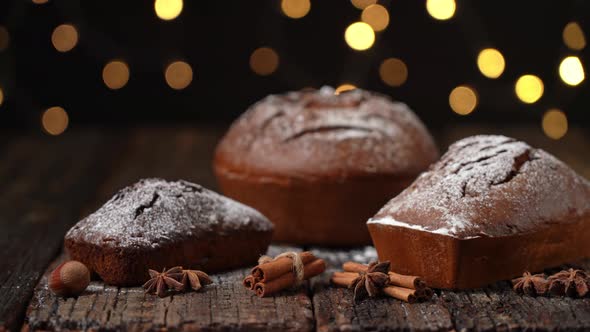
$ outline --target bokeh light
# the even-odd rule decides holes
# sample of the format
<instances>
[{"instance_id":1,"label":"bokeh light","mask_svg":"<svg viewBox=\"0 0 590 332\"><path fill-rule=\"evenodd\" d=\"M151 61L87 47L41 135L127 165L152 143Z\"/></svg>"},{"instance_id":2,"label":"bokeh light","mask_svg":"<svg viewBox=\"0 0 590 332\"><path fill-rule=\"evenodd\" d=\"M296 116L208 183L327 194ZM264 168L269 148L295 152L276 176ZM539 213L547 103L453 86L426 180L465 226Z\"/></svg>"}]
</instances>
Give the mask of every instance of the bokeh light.
<instances>
[{"instance_id":1,"label":"bokeh light","mask_svg":"<svg viewBox=\"0 0 590 332\"><path fill-rule=\"evenodd\" d=\"M347 83L344 83L337 87L334 92L335 95L338 95L343 92L353 90L357 88L355 85Z\"/></svg>"},{"instance_id":2,"label":"bokeh light","mask_svg":"<svg viewBox=\"0 0 590 332\"><path fill-rule=\"evenodd\" d=\"M128 82L130 74L129 67L125 62L117 60L113 60L105 65L102 72L102 76L104 84L109 88L113 90L119 89L125 86Z\"/></svg>"},{"instance_id":3,"label":"bokeh light","mask_svg":"<svg viewBox=\"0 0 590 332\"><path fill-rule=\"evenodd\" d=\"M408 75L408 70L406 64L402 60L395 58L389 58L384 60L381 64L379 68L379 74L382 81L387 84L393 87L397 87L403 85L407 79Z\"/></svg>"},{"instance_id":4,"label":"bokeh light","mask_svg":"<svg viewBox=\"0 0 590 332\"><path fill-rule=\"evenodd\" d=\"M463 85L457 87L452 90L449 96L449 104L452 110L456 113L462 115L467 115L471 113L476 107L478 103L478 97L476 91L472 88Z\"/></svg>"},{"instance_id":5,"label":"bokeh light","mask_svg":"<svg viewBox=\"0 0 590 332\"><path fill-rule=\"evenodd\" d=\"M4 26L0 26L0 51L3 51L8 48L8 47L10 43L10 35L8 31Z\"/></svg>"},{"instance_id":6,"label":"bokeh light","mask_svg":"<svg viewBox=\"0 0 590 332\"><path fill-rule=\"evenodd\" d=\"M154 7L156 14L160 19L165 20L172 20L179 16L183 9L183 0L155 0Z\"/></svg>"},{"instance_id":7,"label":"bokeh light","mask_svg":"<svg viewBox=\"0 0 590 332\"><path fill-rule=\"evenodd\" d=\"M48 2L48 0L32 0L33 3L38 4L44 4Z\"/></svg>"},{"instance_id":8,"label":"bokeh light","mask_svg":"<svg viewBox=\"0 0 590 332\"><path fill-rule=\"evenodd\" d=\"M575 56L568 56L562 60L559 66L559 74L562 81L569 85L574 86L579 85L585 78L585 74L583 66L579 58Z\"/></svg>"},{"instance_id":9,"label":"bokeh light","mask_svg":"<svg viewBox=\"0 0 590 332\"><path fill-rule=\"evenodd\" d=\"M563 40L566 46L573 50L579 51L583 49L586 45L586 41L584 33L580 25L576 22L570 22L565 26L562 34Z\"/></svg>"},{"instance_id":10,"label":"bokeh light","mask_svg":"<svg viewBox=\"0 0 590 332\"><path fill-rule=\"evenodd\" d=\"M0 87L0 107L3 103L4 99L4 94L2 89Z\"/></svg>"},{"instance_id":11,"label":"bokeh light","mask_svg":"<svg viewBox=\"0 0 590 332\"><path fill-rule=\"evenodd\" d=\"M47 133L51 135L59 135L63 133L67 129L69 122L69 118L67 113L62 107L56 106L48 109L43 113L41 121L43 130Z\"/></svg>"},{"instance_id":12,"label":"bokeh light","mask_svg":"<svg viewBox=\"0 0 590 332\"><path fill-rule=\"evenodd\" d=\"M77 45L78 41L78 33L76 29L73 25L69 24L62 24L55 28L52 34L51 40L53 45L57 51L62 52L67 52L73 49Z\"/></svg>"},{"instance_id":13,"label":"bokeh light","mask_svg":"<svg viewBox=\"0 0 590 332\"><path fill-rule=\"evenodd\" d=\"M505 68L505 61L503 55L496 49L491 48L487 48L482 50L479 54L477 58L477 64L480 71L483 75L489 78L498 78L503 72Z\"/></svg>"},{"instance_id":14,"label":"bokeh light","mask_svg":"<svg viewBox=\"0 0 590 332\"><path fill-rule=\"evenodd\" d=\"M556 140L562 138L567 133L568 129L568 121L566 116L563 112L558 109L549 109L543 116L542 120L542 124L543 132L549 137Z\"/></svg>"},{"instance_id":15,"label":"bokeh light","mask_svg":"<svg viewBox=\"0 0 590 332\"><path fill-rule=\"evenodd\" d=\"M360 51L366 50L370 48L374 43L375 39L375 34L371 26L366 23L362 22L355 22L348 26L345 32L345 41L352 49Z\"/></svg>"},{"instance_id":16,"label":"bokeh light","mask_svg":"<svg viewBox=\"0 0 590 332\"><path fill-rule=\"evenodd\" d=\"M297 19L301 18L305 16L309 13L311 6L310 0L281 0L281 9L284 14L288 17L293 19Z\"/></svg>"},{"instance_id":17,"label":"bokeh light","mask_svg":"<svg viewBox=\"0 0 590 332\"><path fill-rule=\"evenodd\" d=\"M538 77L534 75L527 74L520 77L517 81L515 85L515 91L517 96L522 102L527 103L534 103L542 97L544 90L544 86L542 80Z\"/></svg>"},{"instance_id":18,"label":"bokeh light","mask_svg":"<svg viewBox=\"0 0 590 332\"><path fill-rule=\"evenodd\" d=\"M193 76L193 72L191 67L188 63L181 61L177 61L172 63L166 68L165 73L165 79L167 83L170 87L174 89L179 90L186 88L192 81Z\"/></svg>"},{"instance_id":19,"label":"bokeh light","mask_svg":"<svg viewBox=\"0 0 590 332\"><path fill-rule=\"evenodd\" d=\"M272 74L277 70L279 63L279 57L276 51L271 48L267 47L262 47L257 49L251 54L249 62L251 70L257 74L262 76L266 76Z\"/></svg>"},{"instance_id":20,"label":"bokeh light","mask_svg":"<svg viewBox=\"0 0 590 332\"><path fill-rule=\"evenodd\" d=\"M351 3L357 8L362 10L369 6L377 3L377 0L351 0Z\"/></svg>"},{"instance_id":21,"label":"bokeh light","mask_svg":"<svg viewBox=\"0 0 590 332\"><path fill-rule=\"evenodd\" d=\"M456 4L455 0L426 0L426 6L427 12L434 18L438 20L447 20L453 17L455 13L456 9Z\"/></svg>"},{"instance_id":22,"label":"bokeh light","mask_svg":"<svg viewBox=\"0 0 590 332\"><path fill-rule=\"evenodd\" d=\"M374 31L378 32L384 30L388 26L389 22L389 14L387 10L384 6L378 4L374 4L367 7L362 11L361 18L362 21L368 24L372 27Z\"/></svg>"}]
</instances>

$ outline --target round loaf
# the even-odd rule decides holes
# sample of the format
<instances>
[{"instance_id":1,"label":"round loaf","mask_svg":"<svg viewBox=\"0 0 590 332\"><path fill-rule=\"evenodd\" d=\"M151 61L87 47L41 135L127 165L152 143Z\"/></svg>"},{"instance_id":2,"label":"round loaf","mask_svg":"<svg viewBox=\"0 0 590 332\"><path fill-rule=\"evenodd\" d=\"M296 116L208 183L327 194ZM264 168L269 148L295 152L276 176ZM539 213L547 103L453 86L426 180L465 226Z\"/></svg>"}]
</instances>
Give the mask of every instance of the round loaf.
<instances>
[{"instance_id":1,"label":"round loaf","mask_svg":"<svg viewBox=\"0 0 590 332\"><path fill-rule=\"evenodd\" d=\"M235 121L216 149L214 166L222 191L229 196L256 208L268 217L275 225L275 241L302 244L341 245L365 244L370 241L365 224L365 219L372 215L393 195L397 194L412 182L414 178L438 157L438 151L431 136L416 115L403 103L394 102L382 95L358 89L336 95L333 89L326 87L319 90L307 90L269 96L254 105Z\"/></svg>"}]
</instances>

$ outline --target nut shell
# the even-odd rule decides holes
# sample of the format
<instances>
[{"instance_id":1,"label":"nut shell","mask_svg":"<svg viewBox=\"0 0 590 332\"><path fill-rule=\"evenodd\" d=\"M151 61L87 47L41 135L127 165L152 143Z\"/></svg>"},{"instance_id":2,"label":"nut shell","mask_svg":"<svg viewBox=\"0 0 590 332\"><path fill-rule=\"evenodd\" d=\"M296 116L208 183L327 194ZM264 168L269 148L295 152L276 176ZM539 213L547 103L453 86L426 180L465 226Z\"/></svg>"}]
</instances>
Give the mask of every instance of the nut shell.
<instances>
[{"instance_id":1,"label":"nut shell","mask_svg":"<svg viewBox=\"0 0 590 332\"><path fill-rule=\"evenodd\" d=\"M48 285L51 291L57 295L66 297L79 295L86 289L90 282L90 273L87 267L83 263L76 261L68 261L59 265L51 274L49 278Z\"/></svg>"}]
</instances>

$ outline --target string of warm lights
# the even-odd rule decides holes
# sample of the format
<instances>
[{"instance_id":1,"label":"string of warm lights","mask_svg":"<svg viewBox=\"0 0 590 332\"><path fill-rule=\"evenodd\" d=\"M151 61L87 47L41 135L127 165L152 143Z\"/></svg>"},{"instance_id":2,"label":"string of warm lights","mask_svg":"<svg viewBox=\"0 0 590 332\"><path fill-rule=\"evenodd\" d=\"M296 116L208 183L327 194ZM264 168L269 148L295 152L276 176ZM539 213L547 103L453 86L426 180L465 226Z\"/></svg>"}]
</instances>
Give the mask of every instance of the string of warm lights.
<instances>
[{"instance_id":1,"label":"string of warm lights","mask_svg":"<svg viewBox=\"0 0 590 332\"><path fill-rule=\"evenodd\" d=\"M375 43L377 35L387 29L390 22L390 11L376 0L351 0L351 4L361 11L358 20L349 24L344 31L344 41L354 51L361 52L371 49ZM451 110L460 116L468 115L475 111L480 101L476 88L471 84L461 84L450 91L448 101ZM519 76L514 82L514 92L519 101L525 104L536 104L543 96L545 88L542 79L533 73L526 73ZM506 67L506 59L498 48L483 48L478 54L475 60L479 72L486 78L497 79L503 75ZM259 76L273 75L278 69L280 64L280 54L270 46L256 48L250 55L249 62L250 69ZM401 58L389 57L381 61L378 71L381 81L392 88L401 86L408 80L408 66ZM103 83L111 90L117 90L126 86L130 79L130 67L123 59L113 59L104 65L102 72ZM559 78L569 87L579 86L585 79L585 71L581 58L574 54L568 54L560 61L557 71ZM190 85L193 79L193 70L190 64L184 61L173 61L164 68L164 79L171 89L181 90ZM80 36L76 26L70 23L64 23L55 27L51 35L51 42L56 51L63 53L73 50L79 42ZM563 111L552 107L544 113L541 122L544 133L550 138L559 139L567 133L568 126L567 117ZM66 131L69 121L68 114L62 107L56 106L44 111L41 118L42 127L47 134L58 135ZM451 21L456 15L458 3L454 0L425 0L425 11L436 21ZM572 52L578 52L586 48L586 38L579 23L572 21L565 25L562 34L563 43ZM182 13L184 5L183 0L154 0L154 11L156 16L164 21L172 21ZM301 19L308 15L312 8L311 0L280 0L280 9L285 16L294 20ZM6 50L10 44L10 34L6 27L0 25L0 52ZM356 83L348 82L340 85L334 90L336 94L357 88ZM0 86L0 107L6 99L5 92ZM30 0L37 5L44 5L50 0Z\"/></svg>"},{"instance_id":2,"label":"string of warm lights","mask_svg":"<svg viewBox=\"0 0 590 332\"><path fill-rule=\"evenodd\" d=\"M353 50L362 51L370 49L375 41L375 33L382 31L387 27L390 18L387 9L372 0L351 0L352 4L357 8L362 10L361 22L355 22L348 26L345 32L345 41ZM460 115L467 115L473 112L478 104L478 94L474 87L466 85L461 85L453 88L449 95L449 105L454 112ZM524 74L516 80L514 90L518 99L525 104L534 104L543 96L544 90L543 80L534 74ZM506 65L505 58L499 50L494 48L487 48L480 51L476 60L477 66L482 75L491 79L498 79L504 71ZM389 58L383 61L379 68L379 75L384 83L393 87L401 86L407 79L408 73L407 65L400 59ZM559 76L563 82L570 86L576 86L586 79L582 61L576 56L567 56L561 62L558 69ZM544 114L542 121L542 128L547 136L554 139L559 139L567 133L567 118L563 112L557 109L551 109ZM444 21L454 18L457 7L455 0L426 0L426 10L431 17L437 20ZM580 51L586 46L585 36L578 22L569 22L563 30L563 41L571 50ZM336 89L337 94L355 86L347 82Z\"/></svg>"}]
</instances>

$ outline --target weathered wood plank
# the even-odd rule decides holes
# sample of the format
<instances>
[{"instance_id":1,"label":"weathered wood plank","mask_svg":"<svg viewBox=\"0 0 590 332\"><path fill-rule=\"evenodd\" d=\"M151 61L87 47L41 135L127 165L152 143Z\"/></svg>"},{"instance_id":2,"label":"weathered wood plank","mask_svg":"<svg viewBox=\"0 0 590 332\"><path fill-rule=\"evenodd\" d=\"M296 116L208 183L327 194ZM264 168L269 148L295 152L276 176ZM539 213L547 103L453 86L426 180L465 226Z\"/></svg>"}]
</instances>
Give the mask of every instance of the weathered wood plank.
<instances>
[{"instance_id":1,"label":"weathered wood plank","mask_svg":"<svg viewBox=\"0 0 590 332\"><path fill-rule=\"evenodd\" d=\"M107 159L109 155L102 134L90 131L84 133L72 132L62 138L36 137L21 137L4 147L0 164L0 181L3 189L0 195L0 272L0 329L14 330L19 327L32 292L42 272L59 250L64 232L77 220L82 205L86 203L92 198L95 188L103 173L101 161Z\"/></svg>"},{"instance_id":2,"label":"weathered wood plank","mask_svg":"<svg viewBox=\"0 0 590 332\"><path fill-rule=\"evenodd\" d=\"M54 267L66 258L64 254L50 266L37 285L34 296L27 311L25 330L84 330L88 329L115 330L156 330L160 329L185 330L308 331L312 331L314 324L311 300L308 296L306 287L282 292L275 297L259 298L241 285L242 278L249 273L249 268L239 269L211 276L215 282L198 292L178 294L161 299L151 294L144 294L143 288L135 287L119 288L105 285L100 281L93 281L85 293L75 298L62 299L55 296L47 289L47 276ZM273 255L289 250L300 250L296 248L272 246L269 253Z\"/></svg>"},{"instance_id":3,"label":"weathered wood plank","mask_svg":"<svg viewBox=\"0 0 590 332\"><path fill-rule=\"evenodd\" d=\"M590 330L590 299L534 298L514 294L505 281L484 289L461 292L439 291L431 302L411 305L387 298L354 304L349 290L331 287L328 282L329 273L309 283L309 288L284 293L273 298L259 299L239 286L246 269L214 276L219 285L209 287L203 292L178 295L162 300L145 294L138 288L116 288L95 281L83 296L70 300L56 299L47 290L44 278L39 282L27 314L30 323L24 327L36 330L71 329L141 330L152 329L193 330L308 330L316 328L320 331L411 330L437 331L444 330L547 330L551 329ZM181 178L215 188L210 165L212 153L221 131L196 128L175 129L139 129L132 132L130 140L122 140L112 146L124 151L121 158L106 160L113 171L100 185L96 199L85 209L86 214L104 203L115 191L144 177L162 177L171 180ZM20 139L17 144L8 144L0 150L0 182L3 186L0 196L0 230L0 247L13 252L21 247L13 241L21 233L2 224L3 220L22 219L34 224L36 220L47 220L46 214L54 217L72 206L60 186L75 187L82 184L72 184L59 173L71 171L58 165L67 149L62 148L59 156L53 156L55 145L34 150L40 164L31 164L31 154L27 151L38 144L34 139ZM588 136L572 129L566 138L568 149L562 149L564 141L553 142L530 130L506 128L503 133L527 140L533 145L542 147L562 158L587 177L590 161L583 150L588 142ZM368 261L376 257L372 249L328 250L317 248L316 253L327 260L332 272L345 260ZM490 132L487 128L467 127L445 131L439 140L441 148L458 138L472 134ZM20 264L20 257L13 256L0 261L0 267L9 270L16 264ZM46 227L31 227L27 230L39 234L32 238L38 242ZM21 281L8 279L7 275L0 273L0 286L8 281L14 285ZM28 207L39 202L51 202L38 208L29 211ZM89 175L103 167L89 168ZM94 176L85 183L99 183ZM58 197L55 201L46 199L48 195ZM71 155L66 162L72 164L75 158ZM35 286L33 281L25 285L31 289ZM67 165L76 169L82 166ZM81 176L71 175L70 180ZM58 175L54 182L51 175ZM37 258L25 258L34 262ZM39 174L36 169L45 169ZM584 267L590 267L589 260Z\"/></svg>"},{"instance_id":4,"label":"weathered wood plank","mask_svg":"<svg viewBox=\"0 0 590 332\"><path fill-rule=\"evenodd\" d=\"M352 299L352 292L346 289L330 287L329 282L329 274L336 270L341 270L341 264L348 259L366 263L375 259L376 255L373 249L369 247L350 251L318 249L314 250L317 255L326 259L330 266L327 274L312 282L312 293L317 331L446 331L450 330L465 331L577 330L590 330L590 299L574 299L559 297L538 297L522 296L515 293L508 282L500 282L487 288L453 292L445 290L438 291L431 301L417 304L409 304L390 298L380 298L355 304ZM586 268L590 265L590 259L578 264Z\"/></svg>"},{"instance_id":5,"label":"weathered wood plank","mask_svg":"<svg viewBox=\"0 0 590 332\"><path fill-rule=\"evenodd\" d=\"M364 263L368 263L376 259L376 251L371 247L349 250L329 250L318 248L313 250L316 255L325 259L329 265L327 273L312 281L312 294L316 321L317 331L404 331L408 330L431 331L447 331L453 328L450 314L436 294L430 302L410 304L386 297L354 303L351 290L333 287L329 283L330 274L337 270L341 270L341 265L346 261L351 260Z\"/></svg>"}]
</instances>

